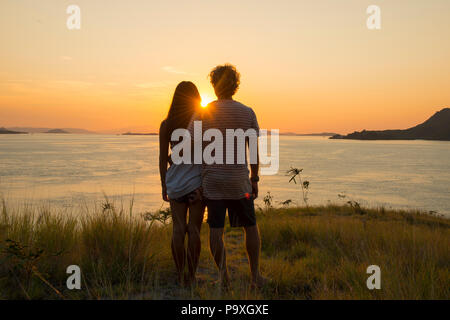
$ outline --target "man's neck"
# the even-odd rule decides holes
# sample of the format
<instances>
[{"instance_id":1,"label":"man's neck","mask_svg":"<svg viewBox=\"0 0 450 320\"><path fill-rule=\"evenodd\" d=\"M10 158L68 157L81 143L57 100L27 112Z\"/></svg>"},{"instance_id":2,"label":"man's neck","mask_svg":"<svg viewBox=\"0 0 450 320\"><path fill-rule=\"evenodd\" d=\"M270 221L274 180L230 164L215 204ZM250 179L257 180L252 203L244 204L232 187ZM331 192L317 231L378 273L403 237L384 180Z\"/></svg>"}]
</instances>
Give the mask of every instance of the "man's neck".
<instances>
[{"instance_id":1,"label":"man's neck","mask_svg":"<svg viewBox=\"0 0 450 320\"><path fill-rule=\"evenodd\" d=\"M220 97L218 98L219 102L221 100L233 100L233 98L231 97Z\"/></svg>"}]
</instances>

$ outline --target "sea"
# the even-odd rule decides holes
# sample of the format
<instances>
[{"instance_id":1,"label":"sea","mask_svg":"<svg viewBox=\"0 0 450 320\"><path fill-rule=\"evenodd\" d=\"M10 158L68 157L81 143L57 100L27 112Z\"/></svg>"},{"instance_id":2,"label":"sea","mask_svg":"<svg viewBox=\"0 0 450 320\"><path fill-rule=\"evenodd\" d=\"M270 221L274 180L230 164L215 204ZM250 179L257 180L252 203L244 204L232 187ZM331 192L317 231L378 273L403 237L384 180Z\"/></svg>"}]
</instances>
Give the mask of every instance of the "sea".
<instances>
[{"instance_id":1,"label":"sea","mask_svg":"<svg viewBox=\"0 0 450 320\"><path fill-rule=\"evenodd\" d=\"M261 176L259 196L255 204L265 207L264 197L270 195L272 206L305 205L300 183L289 182L290 178L287 172L290 168L303 169L301 176L302 181L309 181L307 198L308 205L343 204L353 200L362 206L401 209L416 209L450 217L450 142L440 141L377 141L331 140L326 137L302 136L280 136L279 151L279 169L277 175ZM43 134L0 135L0 197L11 207L35 205L69 209L77 209L81 207L100 206L106 201L125 208L132 206L135 213L142 213L167 207L167 203L162 200L158 164L159 155L158 136L138 136L83 134Z\"/></svg>"}]
</instances>

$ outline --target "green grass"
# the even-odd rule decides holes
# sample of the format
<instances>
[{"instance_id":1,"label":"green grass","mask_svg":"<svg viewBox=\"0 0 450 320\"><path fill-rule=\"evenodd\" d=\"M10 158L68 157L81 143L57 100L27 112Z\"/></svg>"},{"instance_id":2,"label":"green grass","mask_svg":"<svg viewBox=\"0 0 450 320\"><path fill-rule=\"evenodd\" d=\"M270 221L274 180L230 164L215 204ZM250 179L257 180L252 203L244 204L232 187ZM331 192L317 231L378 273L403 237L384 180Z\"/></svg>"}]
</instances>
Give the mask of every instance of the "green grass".
<instances>
[{"instance_id":1,"label":"green grass","mask_svg":"<svg viewBox=\"0 0 450 320\"><path fill-rule=\"evenodd\" d=\"M229 267L233 279L231 291L223 292L212 284L217 274L207 246L208 227L205 223L202 230L202 252L198 275L199 285L193 289L179 288L175 282L175 269L170 252L171 224L152 223L127 209L116 209L109 205L80 212L70 212L31 207L12 209L3 203L0 214L0 299L391 299L450 299L450 221L421 212L358 208L352 205L280 209L270 209L258 212L258 221L262 237L261 269L263 274L272 279L268 285L257 291L250 289L248 267L243 242L243 230L227 228L226 239ZM82 290L68 290L66 286L66 268L70 265L79 265L82 271ZM378 265L381 269L381 290L368 290L366 286L368 265Z\"/></svg>"}]
</instances>

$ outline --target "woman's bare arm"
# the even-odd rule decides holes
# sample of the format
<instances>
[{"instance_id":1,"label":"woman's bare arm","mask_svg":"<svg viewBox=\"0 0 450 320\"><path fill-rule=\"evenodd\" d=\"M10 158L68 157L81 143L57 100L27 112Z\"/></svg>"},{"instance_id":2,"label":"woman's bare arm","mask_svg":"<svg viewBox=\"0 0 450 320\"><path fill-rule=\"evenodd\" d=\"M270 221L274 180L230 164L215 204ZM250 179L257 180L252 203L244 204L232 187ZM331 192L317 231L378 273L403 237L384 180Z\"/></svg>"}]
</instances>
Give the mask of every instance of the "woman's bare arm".
<instances>
[{"instance_id":1,"label":"woman's bare arm","mask_svg":"<svg viewBox=\"0 0 450 320\"><path fill-rule=\"evenodd\" d=\"M159 132L159 145L160 149L159 158L159 166L163 200L168 201L167 192L165 181L168 165L169 140L167 130L167 125L165 120L161 124Z\"/></svg>"}]
</instances>

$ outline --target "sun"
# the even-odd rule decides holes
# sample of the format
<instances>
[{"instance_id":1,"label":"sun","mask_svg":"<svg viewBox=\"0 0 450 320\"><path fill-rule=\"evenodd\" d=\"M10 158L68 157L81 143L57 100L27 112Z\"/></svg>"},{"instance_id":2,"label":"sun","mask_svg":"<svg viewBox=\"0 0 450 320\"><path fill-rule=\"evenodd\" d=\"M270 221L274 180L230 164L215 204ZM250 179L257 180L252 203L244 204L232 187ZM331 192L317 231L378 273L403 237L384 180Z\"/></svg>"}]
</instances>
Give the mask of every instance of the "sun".
<instances>
[{"instance_id":1,"label":"sun","mask_svg":"<svg viewBox=\"0 0 450 320\"><path fill-rule=\"evenodd\" d=\"M214 100L214 99L209 96L210 95L205 94L201 94L201 106L204 108L206 108L208 104Z\"/></svg>"}]
</instances>

